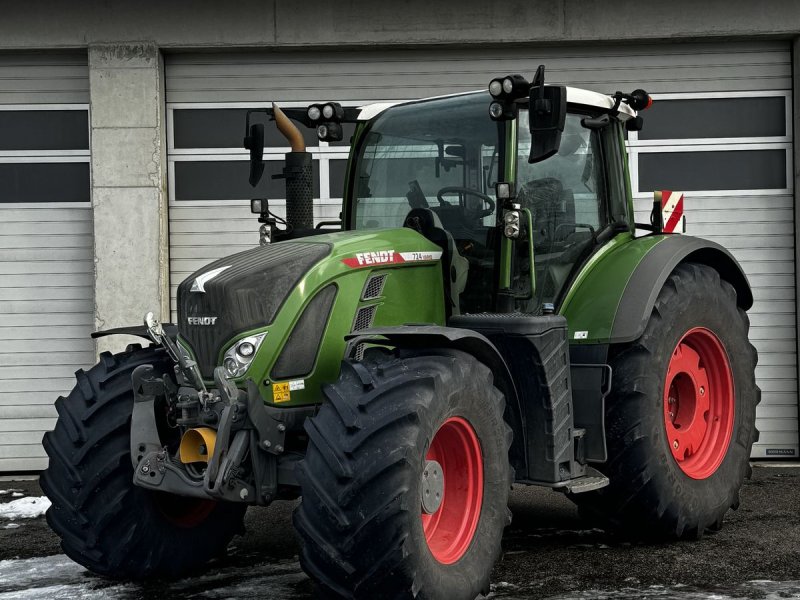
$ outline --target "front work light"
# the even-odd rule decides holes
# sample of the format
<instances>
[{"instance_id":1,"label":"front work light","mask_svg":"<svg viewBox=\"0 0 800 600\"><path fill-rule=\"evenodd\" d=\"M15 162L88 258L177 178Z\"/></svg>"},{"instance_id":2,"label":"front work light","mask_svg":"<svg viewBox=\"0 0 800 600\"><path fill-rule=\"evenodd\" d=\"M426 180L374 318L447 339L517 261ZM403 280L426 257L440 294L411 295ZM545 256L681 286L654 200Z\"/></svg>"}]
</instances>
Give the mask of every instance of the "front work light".
<instances>
[{"instance_id":1,"label":"front work light","mask_svg":"<svg viewBox=\"0 0 800 600\"><path fill-rule=\"evenodd\" d=\"M247 337L237 342L226 351L223 361L223 365L227 377L232 379L240 377L245 374L251 363L258 349L266 335L266 332Z\"/></svg>"},{"instance_id":2,"label":"front work light","mask_svg":"<svg viewBox=\"0 0 800 600\"><path fill-rule=\"evenodd\" d=\"M514 74L501 78L496 78L491 81L489 85L489 91L493 98L510 101L529 96L530 84L524 77L518 74Z\"/></svg>"},{"instance_id":3,"label":"front work light","mask_svg":"<svg viewBox=\"0 0 800 600\"><path fill-rule=\"evenodd\" d=\"M318 121L321 116L321 110L318 104L311 104L307 110L307 114L308 118L312 121Z\"/></svg>"},{"instance_id":4,"label":"front work light","mask_svg":"<svg viewBox=\"0 0 800 600\"><path fill-rule=\"evenodd\" d=\"M516 118L517 112L517 105L513 102L509 102L495 101L490 104L489 110L489 114L492 119L496 121L503 120L510 120Z\"/></svg>"},{"instance_id":5,"label":"front work light","mask_svg":"<svg viewBox=\"0 0 800 600\"><path fill-rule=\"evenodd\" d=\"M495 195L498 200L508 200L512 199L516 196L515 191L515 187L513 182L498 182L495 187Z\"/></svg>"},{"instance_id":6,"label":"front work light","mask_svg":"<svg viewBox=\"0 0 800 600\"><path fill-rule=\"evenodd\" d=\"M341 124L334 122L327 122L317 126L317 135L319 140L328 142L335 141L341 141L343 137L343 130Z\"/></svg>"}]
</instances>

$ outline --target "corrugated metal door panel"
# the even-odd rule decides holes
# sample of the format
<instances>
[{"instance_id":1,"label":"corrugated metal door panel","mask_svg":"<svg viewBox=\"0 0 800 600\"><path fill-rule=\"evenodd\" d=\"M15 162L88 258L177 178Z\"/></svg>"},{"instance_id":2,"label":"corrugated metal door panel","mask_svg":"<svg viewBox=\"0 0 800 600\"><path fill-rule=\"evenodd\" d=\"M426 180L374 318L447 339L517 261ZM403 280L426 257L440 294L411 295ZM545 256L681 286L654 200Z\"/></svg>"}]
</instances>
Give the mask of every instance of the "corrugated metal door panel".
<instances>
[{"instance_id":1,"label":"corrugated metal door panel","mask_svg":"<svg viewBox=\"0 0 800 600\"><path fill-rule=\"evenodd\" d=\"M649 44L631 46L407 50L362 50L355 52L178 54L166 57L166 91L168 103L208 103L339 100L367 103L376 100L398 100L485 88L491 77L517 72L530 76L539 64L546 64L548 82L569 84L605 92L643 87L652 93L783 91L792 89L790 52L786 41L746 43ZM797 448L797 364L795 323L794 200L792 194L735 193L730 196L687 194L686 209L690 233L711 239L728 248L741 263L754 289L755 303L751 312L751 338L761 357L757 374L763 392L757 420L762 435L753 456L766 456L767 447ZM257 224L242 201L192 206L170 199L170 232L173 314L175 285L204 264L255 243ZM316 218L334 219L340 210L335 200L318 204ZM648 221L650 203L637 199L639 221Z\"/></svg>"},{"instance_id":2,"label":"corrugated metal door panel","mask_svg":"<svg viewBox=\"0 0 800 600\"><path fill-rule=\"evenodd\" d=\"M23 196L10 204L7 199L0 203L0 393L0 471L29 471L45 469L47 462L41 443L43 433L53 427L56 413L53 404L57 397L68 392L74 384L74 372L95 362L94 344L89 335L94 328L93 307L94 271L92 213L87 182L85 202L51 202ZM0 54L0 111L72 111L63 115L75 115L76 110L86 114L88 140L89 83L87 57L84 52L59 54ZM0 163L45 165L62 162L89 161L88 145L64 151L42 148L40 153L29 148L23 139L19 146L24 152L5 151Z\"/></svg>"},{"instance_id":3,"label":"corrugated metal door panel","mask_svg":"<svg viewBox=\"0 0 800 600\"><path fill-rule=\"evenodd\" d=\"M0 470L13 471L37 470L46 467L46 459L40 443L43 432L54 423L54 399L73 387L73 372L94 362L94 347L89 335L94 328L92 296L93 276L91 213L89 208L58 209L56 214L44 207L33 209L0 208L0 297L0 337L3 341L0 357L0 428ZM60 246L65 238L80 241L67 250Z\"/></svg>"},{"instance_id":4,"label":"corrugated metal door panel","mask_svg":"<svg viewBox=\"0 0 800 600\"><path fill-rule=\"evenodd\" d=\"M406 99L485 88L491 77L511 73L532 74L540 63L546 64L548 81L576 85L605 92L642 87L652 92L746 90L763 89L780 90L791 89L791 66L786 42L768 42L752 44L686 44L571 48L566 47L485 49L389 50L361 50L354 52L263 54L179 54L167 57L167 102L195 102L347 100Z\"/></svg>"},{"instance_id":5,"label":"corrugated metal door panel","mask_svg":"<svg viewBox=\"0 0 800 600\"><path fill-rule=\"evenodd\" d=\"M26 105L31 104L87 104L89 100L89 85L87 52L56 54L10 54L0 53L0 104Z\"/></svg>"}]
</instances>

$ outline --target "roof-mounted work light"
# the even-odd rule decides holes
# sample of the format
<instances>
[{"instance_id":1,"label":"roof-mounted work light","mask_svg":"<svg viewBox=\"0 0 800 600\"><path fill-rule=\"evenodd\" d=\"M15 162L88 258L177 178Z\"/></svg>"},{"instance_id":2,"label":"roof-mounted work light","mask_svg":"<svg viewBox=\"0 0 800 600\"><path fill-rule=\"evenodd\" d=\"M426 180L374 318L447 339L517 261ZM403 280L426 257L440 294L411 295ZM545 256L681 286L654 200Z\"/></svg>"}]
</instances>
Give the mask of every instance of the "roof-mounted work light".
<instances>
[{"instance_id":1,"label":"roof-mounted work light","mask_svg":"<svg viewBox=\"0 0 800 600\"><path fill-rule=\"evenodd\" d=\"M342 120L345 118L345 109L338 103L332 102L321 104L313 104L308 107L306 113L311 126L315 126L318 138L322 141L340 141L343 136L343 131L341 125Z\"/></svg>"},{"instance_id":2,"label":"roof-mounted work light","mask_svg":"<svg viewBox=\"0 0 800 600\"><path fill-rule=\"evenodd\" d=\"M488 88L491 96L494 100L490 105L489 111L490 117L494 120L507 120L515 118L517 114L517 109L515 101L520 98L524 98L529 95L530 85L528 81L521 75L516 74L500 78L496 78L491 81Z\"/></svg>"}]
</instances>

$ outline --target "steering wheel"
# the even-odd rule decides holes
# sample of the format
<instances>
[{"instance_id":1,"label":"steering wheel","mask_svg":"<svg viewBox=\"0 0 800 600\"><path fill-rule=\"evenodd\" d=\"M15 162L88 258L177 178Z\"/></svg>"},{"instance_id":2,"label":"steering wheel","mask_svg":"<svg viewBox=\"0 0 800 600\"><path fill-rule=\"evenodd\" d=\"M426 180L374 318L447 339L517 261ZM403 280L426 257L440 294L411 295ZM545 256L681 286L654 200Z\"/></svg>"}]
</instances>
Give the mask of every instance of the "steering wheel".
<instances>
[{"instance_id":1,"label":"steering wheel","mask_svg":"<svg viewBox=\"0 0 800 600\"><path fill-rule=\"evenodd\" d=\"M489 208L480 210L475 216L477 218L482 218L490 215L495 211L496 205L495 201L489 196L476 190L470 188L457 186L442 187L437 193L437 199L439 202L440 206L446 206L449 204L444 200L443 196L456 193L462 193L466 195L471 195L477 197L483 201L483 203L488 204Z\"/></svg>"}]
</instances>

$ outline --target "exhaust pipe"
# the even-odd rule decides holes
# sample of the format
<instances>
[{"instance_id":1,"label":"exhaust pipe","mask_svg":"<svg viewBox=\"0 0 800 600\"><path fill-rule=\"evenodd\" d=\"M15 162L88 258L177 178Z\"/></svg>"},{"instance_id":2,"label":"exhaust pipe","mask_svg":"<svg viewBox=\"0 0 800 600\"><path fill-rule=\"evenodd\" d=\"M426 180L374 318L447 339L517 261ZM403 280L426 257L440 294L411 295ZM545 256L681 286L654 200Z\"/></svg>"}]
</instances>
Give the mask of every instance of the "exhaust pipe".
<instances>
[{"instance_id":1,"label":"exhaust pipe","mask_svg":"<svg viewBox=\"0 0 800 600\"><path fill-rule=\"evenodd\" d=\"M293 229L313 229L313 187L312 158L310 153L306 152L304 138L296 126L275 103L272 104L277 128L290 144L292 151L285 154L285 166L283 170L283 175L286 181L286 222Z\"/></svg>"},{"instance_id":2,"label":"exhaust pipe","mask_svg":"<svg viewBox=\"0 0 800 600\"><path fill-rule=\"evenodd\" d=\"M208 463L214 452L216 440L216 431L210 428L203 427L188 430L182 437L179 450L180 461L185 464L195 463L199 462Z\"/></svg>"}]
</instances>

